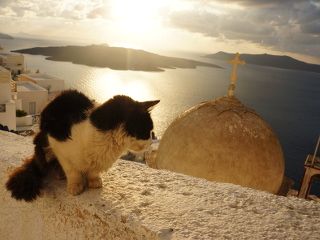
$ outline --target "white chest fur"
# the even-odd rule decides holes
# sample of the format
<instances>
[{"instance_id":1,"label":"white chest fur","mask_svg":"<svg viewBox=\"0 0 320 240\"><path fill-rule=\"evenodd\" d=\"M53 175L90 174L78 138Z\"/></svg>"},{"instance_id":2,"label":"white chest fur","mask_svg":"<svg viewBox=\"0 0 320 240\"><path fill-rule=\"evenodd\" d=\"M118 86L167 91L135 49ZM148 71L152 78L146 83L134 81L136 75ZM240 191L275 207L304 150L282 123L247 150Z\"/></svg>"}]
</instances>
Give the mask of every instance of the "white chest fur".
<instances>
[{"instance_id":1,"label":"white chest fur","mask_svg":"<svg viewBox=\"0 0 320 240\"><path fill-rule=\"evenodd\" d=\"M112 165L128 147L127 139L122 127L116 129L105 133L99 131L87 120L73 126L71 132L71 138L63 142L58 141L50 136L49 137L49 143L53 152L57 157L60 163L65 171L72 169L85 173L92 170L100 172L111 167Z\"/></svg>"}]
</instances>

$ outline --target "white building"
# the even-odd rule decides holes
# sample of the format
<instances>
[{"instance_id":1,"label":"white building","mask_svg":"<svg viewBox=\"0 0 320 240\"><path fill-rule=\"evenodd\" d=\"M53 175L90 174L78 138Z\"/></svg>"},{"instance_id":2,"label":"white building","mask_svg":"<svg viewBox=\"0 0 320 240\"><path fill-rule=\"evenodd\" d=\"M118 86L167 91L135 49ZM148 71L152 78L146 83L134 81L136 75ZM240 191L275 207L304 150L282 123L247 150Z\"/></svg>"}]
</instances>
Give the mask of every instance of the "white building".
<instances>
[{"instance_id":1,"label":"white building","mask_svg":"<svg viewBox=\"0 0 320 240\"><path fill-rule=\"evenodd\" d=\"M35 83L40 86L48 90L49 93L58 93L64 90L64 80L60 79L50 75L43 73L28 73L24 74L20 74L18 77L18 80L21 81L29 81Z\"/></svg>"},{"instance_id":2,"label":"white building","mask_svg":"<svg viewBox=\"0 0 320 240\"><path fill-rule=\"evenodd\" d=\"M1 66L0 65L0 124L6 126L11 130L16 130L16 104L14 100L12 100L11 93L11 75L10 71Z\"/></svg>"},{"instance_id":3,"label":"white building","mask_svg":"<svg viewBox=\"0 0 320 240\"><path fill-rule=\"evenodd\" d=\"M32 82L26 81L16 81L16 93L17 99L21 99L22 101L22 109L30 115L39 114L47 104L48 102L48 91L42 87Z\"/></svg>"},{"instance_id":4,"label":"white building","mask_svg":"<svg viewBox=\"0 0 320 240\"><path fill-rule=\"evenodd\" d=\"M28 73L20 74L25 71L24 66L24 57L22 54L10 53L5 53L1 52L0 55L0 77L0 124L6 126L11 130L19 130L30 127L33 123L33 115L39 114L47 104L49 100L55 97L59 93L64 90L64 80L42 73ZM17 108L24 111L29 115L21 117L16 117L16 112ZM19 81L13 81L11 76L17 76Z\"/></svg>"},{"instance_id":5,"label":"white building","mask_svg":"<svg viewBox=\"0 0 320 240\"><path fill-rule=\"evenodd\" d=\"M12 53L1 53L0 58L0 64L11 71L11 74L16 75L21 74L23 71L24 73L24 57L22 54Z\"/></svg>"}]
</instances>

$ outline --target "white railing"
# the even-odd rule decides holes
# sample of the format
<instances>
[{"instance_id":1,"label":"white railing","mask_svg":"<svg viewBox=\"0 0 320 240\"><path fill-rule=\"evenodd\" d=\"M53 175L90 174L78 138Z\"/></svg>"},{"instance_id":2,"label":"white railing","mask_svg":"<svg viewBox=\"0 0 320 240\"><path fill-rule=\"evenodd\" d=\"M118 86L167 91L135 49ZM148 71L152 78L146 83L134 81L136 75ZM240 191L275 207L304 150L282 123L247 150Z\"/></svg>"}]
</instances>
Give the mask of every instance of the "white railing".
<instances>
[{"instance_id":1,"label":"white railing","mask_svg":"<svg viewBox=\"0 0 320 240\"><path fill-rule=\"evenodd\" d=\"M11 92L17 92L17 85L15 81L11 80L10 82L11 88Z\"/></svg>"}]
</instances>

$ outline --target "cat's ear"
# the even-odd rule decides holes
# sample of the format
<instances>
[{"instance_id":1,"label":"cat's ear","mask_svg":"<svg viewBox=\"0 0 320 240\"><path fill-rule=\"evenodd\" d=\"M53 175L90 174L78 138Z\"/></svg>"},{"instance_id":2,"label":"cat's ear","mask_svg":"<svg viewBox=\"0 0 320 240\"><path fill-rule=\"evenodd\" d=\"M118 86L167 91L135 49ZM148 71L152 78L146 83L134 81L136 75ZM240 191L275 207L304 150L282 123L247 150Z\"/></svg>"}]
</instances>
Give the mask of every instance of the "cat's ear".
<instances>
[{"instance_id":1,"label":"cat's ear","mask_svg":"<svg viewBox=\"0 0 320 240\"><path fill-rule=\"evenodd\" d=\"M140 103L143 107L145 110L150 111L154 108L154 106L160 102L160 100L156 100L152 101L140 102Z\"/></svg>"}]
</instances>

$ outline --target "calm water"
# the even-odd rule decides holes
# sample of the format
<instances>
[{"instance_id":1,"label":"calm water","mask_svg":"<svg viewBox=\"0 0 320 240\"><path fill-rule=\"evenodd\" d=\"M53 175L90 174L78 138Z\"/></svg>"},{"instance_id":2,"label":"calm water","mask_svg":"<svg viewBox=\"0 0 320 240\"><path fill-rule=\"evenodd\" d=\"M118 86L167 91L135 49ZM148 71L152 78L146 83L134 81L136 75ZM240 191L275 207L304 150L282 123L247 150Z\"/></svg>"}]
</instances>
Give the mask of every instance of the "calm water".
<instances>
[{"instance_id":1,"label":"calm water","mask_svg":"<svg viewBox=\"0 0 320 240\"><path fill-rule=\"evenodd\" d=\"M44 57L40 56L25 55L26 62L29 69L38 70L65 79L66 87L81 90L96 100L101 102L117 94L126 94L138 100L146 100L161 99L160 105L152 111L156 134L161 136L172 120L185 110L198 103L225 95L229 84L230 66L222 61L204 59L199 56L189 56L194 59L211 62L220 65L223 69L200 67L196 69L176 69L158 73L150 72L124 71L116 71L105 68L96 68L64 62L47 61ZM257 111L272 127L279 137L284 150L286 161L286 175L294 179L298 188L303 172L303 165L306 155L313 152L317 138L320 133L320 74L300 71L288 70L250 65L240 66L236 95L243 103ZM65 43L42 41L14 39L16 40L0 40L0 44L6 49L17 49L38 46L51 46L64 45ZM188 56L177 53L168 54L172 56ZM320 189L314 189L319 193Z\"/></svg>"}]
</instances>

